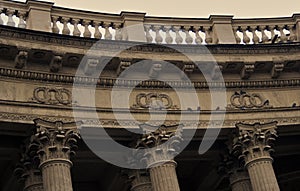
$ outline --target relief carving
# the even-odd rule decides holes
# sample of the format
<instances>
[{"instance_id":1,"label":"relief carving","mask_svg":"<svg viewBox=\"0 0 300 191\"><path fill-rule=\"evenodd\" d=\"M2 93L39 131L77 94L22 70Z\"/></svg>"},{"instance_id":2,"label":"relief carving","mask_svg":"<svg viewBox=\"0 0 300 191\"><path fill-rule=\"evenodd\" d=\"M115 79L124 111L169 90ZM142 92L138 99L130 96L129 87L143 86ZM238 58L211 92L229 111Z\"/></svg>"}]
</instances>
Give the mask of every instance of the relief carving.
<instances>
[{"instance_id":1,"label":"relief carving","mask_svg":"<svg viewBox=\"0 0 300 191\"><path fill-rule=\"evenodd\" d=\"M58 88L39 87L35 89L33 93L33 101L40 103L55 105L70 105L72 102L72 95L70 91L64 88L59 89L59 88Z\"/></svg>"},{"instance_id":2,"label":"relief carving","mask_svg":"<svg viewBox=\"0 0 300 191\"><path fill-rule=\"evenodd\" d=\"M146 93L141 93L136 96L136 103L130 108L135 109L150 109L159 110L163 109L174 110L179 110L178 106L173 104L173 102L171 98L167 95L166 94L152 93L144 94Z\"/></svg>"},{"instance_id":3,"label":"relief carving","mask_svg":"<svg viewBox=\"0 0 300 191\"><path fill-rule=\"evenodd\" d=\"M228 107L230 109L238 108L241 109L245 109L262 108L268 108L272 107L269 104L269 100L264 99L260 94L254 93L249 93L242 91L238 92L236 92L232 95L230 99L230 103Z\"/></svg>"}]
</instances>

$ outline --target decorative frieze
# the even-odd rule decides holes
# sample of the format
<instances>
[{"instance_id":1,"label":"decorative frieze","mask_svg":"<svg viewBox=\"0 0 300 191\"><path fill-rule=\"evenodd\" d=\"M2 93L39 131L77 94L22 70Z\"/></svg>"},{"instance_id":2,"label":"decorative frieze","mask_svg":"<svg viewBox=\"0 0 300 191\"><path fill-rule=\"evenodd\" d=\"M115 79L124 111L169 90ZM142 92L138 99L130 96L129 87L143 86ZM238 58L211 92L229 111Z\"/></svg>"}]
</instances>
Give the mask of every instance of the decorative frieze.
<instances>
[{"instance_id":1,"label":"decorative frieze","mask_svg":"<svg viewBox=\"0 0 300 191\"><path fill-rule=\"evenodd\" d=\"M263 108L268 108L272 107L270 105L269 100L263 98L260 94L254 93L248 93L244 91L240 90L242 91L238 92L237 91L231 96L230 101L230 105L226 108L230 109L234 108L243 109Z\"/></svg>"},{"instance_id":2,"label":"decorative frieze","mask_svg":"<svg viewBox=\"0 0 300 191\"><path fill-rule=\"evenodd\" d=\"M63 88L57 88L43 87L39 87L34 89L33 96L32 100L37 102L40 103L54 105L71 105L72 101L72 95L70 90Z\"/></svg>"},{"instance_id":3,"label":"decorative frieze","mask_svg":"<svg viewBox=\"0 0 300 191\"><path fill-rule=\"evenodd\" d=\"M21 79L32 80L44 82L49 82L62 83L73 84L75 80L77 84L92 85L97 85L97 87L111 87L115 86L122 87L147 88L153 88L154 86L158 89L170 89L170 87L182 88L186 88L186 82L182 82L166 81L167 82L150 81L152 80L140 82L140 80L118 80L114 78L95 78L79 76L75 77L71 75L60 74L39 72L31 71L25 71L8 68L0 68L0 76ZM259 88L274 87L278 88L287 87L295 87L300 86L300 79L284 79L280 80L267 80L245 81L227 81L223 83L219 83L202 81L196 81L191 84L197 89L206 89L215 87L219 87L234 88L238 87L243 88Z\"/></svg>"},{"instance_id":4,"label":"decorative frieze","mask_svg":"<svg viewBox=\"0 0 300 191\"><path fill-rule=\"evenodd\" d=\"M133 109L149 109L160 110L164 109L171 110L179 110L178 106L173 104L173 102L171 98L167 94L153 93L147 93L149 94L143 93L141 93L137 95L135 101L137 102L130 107Z\"/></svg>"}]
</instances>

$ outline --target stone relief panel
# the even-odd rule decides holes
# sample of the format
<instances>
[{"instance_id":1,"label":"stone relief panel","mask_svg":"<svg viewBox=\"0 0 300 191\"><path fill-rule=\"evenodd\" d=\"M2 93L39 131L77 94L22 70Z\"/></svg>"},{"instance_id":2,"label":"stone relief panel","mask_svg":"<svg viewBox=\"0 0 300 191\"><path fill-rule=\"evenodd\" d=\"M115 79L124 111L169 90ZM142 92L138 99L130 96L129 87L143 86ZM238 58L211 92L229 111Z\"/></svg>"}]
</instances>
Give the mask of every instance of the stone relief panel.
<instances>
[{"instance_id":1,"label":"stone relief panel","mask_svg":"<svg viewBox=\"0 0 300 191\"><path fill-rule=\"evenodd\" d=\"M169 110L179 110L179 107L176 105L174 105L172 100L169 95L161 93L147 93L149 94L143 93L141 93L137 95L135 99L135 103L131 106L131 109L149 109L160 110L164 109Z\"/></svg>"},{"instance_id":2,"label":"stone relief panel","mask_svg":"<svg viewBox=\"0 0 300 191\"><path fill-rule=\"evenodd\" d=\"M230 102L227 107L227 109L246 109L265 108L270 108L272 107L269 102L269 100L263 98L260 94L256 93L248 93L244 91L239 91L241 92L235 92L230 98Z\"/></svg>"},{"instance_id":3,"label":"stone relief panel","mask_svg":"<svg viewBox=\"0 0 300 191\"><path fill-rule=\"evenodd\" d=\"M33 96L32 101L39 103L54 105L71 105L72 101L72 95L70 90L63 88L55 88L41 87L37 87L39 88L35 88L33 92Z\"/></svg>"}]
</instances>

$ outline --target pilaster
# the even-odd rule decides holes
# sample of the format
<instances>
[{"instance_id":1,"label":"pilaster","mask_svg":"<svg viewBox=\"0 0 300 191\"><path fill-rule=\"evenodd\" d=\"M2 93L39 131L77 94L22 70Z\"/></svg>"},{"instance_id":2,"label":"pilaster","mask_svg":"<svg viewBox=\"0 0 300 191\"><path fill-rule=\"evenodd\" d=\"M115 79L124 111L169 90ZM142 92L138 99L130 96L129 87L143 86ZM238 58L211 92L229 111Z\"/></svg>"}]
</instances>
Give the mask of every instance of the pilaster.
<instances>
[{"instance_id":1,"label":"pilaster","mask_svg":"<svg viewBox=\"0 0 300 191\"><path fill-rule=\"evenodd\" d=\"M32 30L42 31L47 32L52 32L51 27L51 10L54 3L51 2L41 1L28 0L27 2L28 12L28 17L26 23L26 28Z\"/></svg>"},{"instance_id":2,"label":"pilaster","mask_svg":"<svg viewBox=\"0 0 300 191\"><path fill-rule=\"evenodd\" d=\"M248 171L252 185L253 191L279 191L279 188L273 168L272 164L273 160L270 154L273 150L273 144L277 136L276 127L277 122L270 122L272 123L261 124L261 123L250 124L246 124L240 123L235 125L239 128L239 136L234 140L234 144L233 149L235 153L245 161L245 167Z\"/></svg>"},{"instance_id":3,"label":"pilaster","mask_svg":"<svg viewBox=\"0 0 300 191\"><path fill-rule=\"evenodd\" d=\"M233 31L232 24L232 20L233 16L219 15L211 15L210 18L209 18L212 23L213 38L214 40L213 44L236 44L236 39Z\"/></svg>"},{"instance_id":4,"label":"pilaster","mask_svg":"<svg viewBox=\"0 0 300 191\"><path fill-rule=\"evenodd\" d=\"M39 166L42 172L44 189L46 191L73 191L72 187L71 174L70 170L72 163L70 159L71 155L74 155L74 151L77 147L77 140L80 139L79 133L76 126L76 123L63 123L59 121L55 122L50 122L39 119L35 120L34 121L37 127L37 131L35 135L34 143L39 145L38 153L40 160L40 164Z\"/></svg>"},{"instance_id":5,"label":"pilaster","mask_svg":"<svg viewBox=\"0 0 300 191\"><path fill-rule=\"evenodd\" d=\"M124 23L123 33L126 34L126 38L125 40L123 36L123 40L134 41L143 42L147 42L146 39L144 27L144 21L145 13L126 12L121 12L121 17Z\"/></svg>"}]
</instances>

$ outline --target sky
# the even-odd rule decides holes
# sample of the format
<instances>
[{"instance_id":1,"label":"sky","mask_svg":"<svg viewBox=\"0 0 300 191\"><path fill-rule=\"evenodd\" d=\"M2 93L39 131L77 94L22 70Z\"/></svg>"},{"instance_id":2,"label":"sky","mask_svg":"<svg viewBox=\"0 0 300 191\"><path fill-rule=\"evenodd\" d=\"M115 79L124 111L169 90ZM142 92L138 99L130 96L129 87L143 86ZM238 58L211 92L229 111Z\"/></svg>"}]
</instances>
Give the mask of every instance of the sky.
<instances>
[{"instance_id":1,"label":"sky","mask_svg":"<svg viewBox=\"0 0 300 191\"><path fill-rule=\"evenodd\" d=\"M210 15L232 15L236 18L246 18L269 17L289 17L293 15L293 13L300 13L300 0L250 0L246 1L240 0L205 0L207 1L199 0L156 0L43 0L46 1L51 1L55 3L55 6L59 6L84 10L89 10L99 12L114 13L118 14L122 11L127 11L144 12L148 16L157 16L180 17L206 18ZM26 0L16 0L24 2Z\"/></svg>"}]
</instances>

